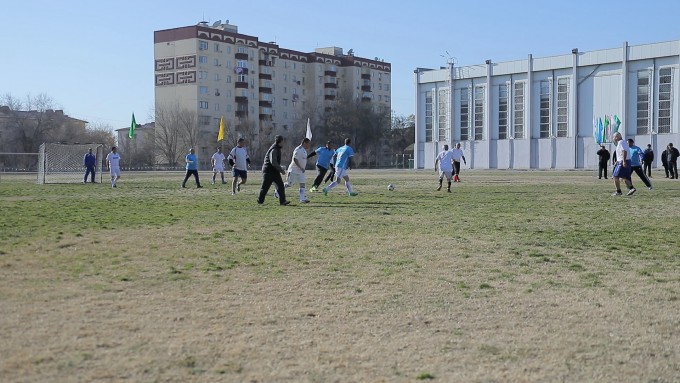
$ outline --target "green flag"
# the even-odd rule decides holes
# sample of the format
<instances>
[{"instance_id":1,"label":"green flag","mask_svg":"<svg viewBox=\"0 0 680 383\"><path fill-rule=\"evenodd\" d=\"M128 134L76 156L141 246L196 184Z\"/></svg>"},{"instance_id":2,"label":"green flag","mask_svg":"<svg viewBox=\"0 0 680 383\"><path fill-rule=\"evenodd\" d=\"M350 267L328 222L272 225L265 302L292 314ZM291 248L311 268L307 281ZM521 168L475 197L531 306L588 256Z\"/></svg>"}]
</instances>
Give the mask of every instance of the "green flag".
<instances>
[{"instance_id":1,"label":"green flag","mask_svg":"<svg viewBox=\"0 0 680 383\"><path fill-rule=\"evenodd\" d=\"M613 122L613 126L614 124L613 131L618 133L619 127L621 124L621 122L617 115L614 115Z\"/></svg>"},{"instance_id":2,"label":"green flag","mask_svg":"<svg viewBox=\"0 0 680 383\"><path fill-rule=\"evenodd\" d=\"M137 126L135 119L134 112L132 115L132 120L131 125L129 131L128 137L131 139L135 138L134 137L135 130Z\"/></svg>"}]
</instances>

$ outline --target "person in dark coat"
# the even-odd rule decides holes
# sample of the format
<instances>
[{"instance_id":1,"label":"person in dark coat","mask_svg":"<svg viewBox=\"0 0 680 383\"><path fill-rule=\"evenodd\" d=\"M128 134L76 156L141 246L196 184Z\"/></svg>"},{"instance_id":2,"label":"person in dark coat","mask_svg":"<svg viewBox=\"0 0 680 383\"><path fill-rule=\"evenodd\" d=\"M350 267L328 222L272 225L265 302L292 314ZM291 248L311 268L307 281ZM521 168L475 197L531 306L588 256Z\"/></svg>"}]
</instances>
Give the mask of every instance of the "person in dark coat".
<instances>
[{"instance_id":1,"label":"person in dark coat","mask_svg":"<svg viewBox=\"0 0 680 383\"><path fill-rule=\"evenodd\" d=\"M276 135L274 144L267 150L262 168L263 176L263 180L260 192L257 200L258 204L263 204L266 196L273 182L277 189L280 205L284 206L289 204L290 202L286 200L285 193L285 188L282 176L286 174L285 170L281 165L281 154L282 144L284 140L284 136Z\"/></svg>"},{"instance_id":2,"label":"person in dark coat","mask_svg":"<svg viewBox=\"0 0 680 383\"><path fill-rule=\"evenodd\" d=\"M652 149L652 145L651 144L647 144L647 148L644 150L643 155L643 172L650 178L652 178L651 171L652 164L654 159L654 153Z\"/></svg>"},{"instance_id":3,"label":"person in dark coat","mask_svg":"<svg viewBox=\"0 0 680 383\"><path fill-rule=\"evenodd\" d=\"M601 179L604 173L604 178L607 179L607 168L609 160L611 157L610 152L606 149L604 145L601 145L601 148L595 153L599 156L598 173L598 178Z\"/></svg>"},{"instance_id":4,"label":"person in dark coat","mask_svg":"<svg viewBox=\"0 0 680 383\"><path fill-rule=\"evenodd\" d=\"M668 146L665 148L667 149L662 152L661 157L662 166L663 166L665 173L665 178L669 178L668 156Z\"/></svg>"},{"instance_id":5,"label":"person in dark coat","mask_svg":"<svg viewBox=\"0 0 680 383\"><path fill-rule=\"evenodd\" d=\"M678 179L678 174L677 161L680 156L680 151L674 147L672 143L668 143L668 153L667 158L669 170L672 179L673 178Z\"/></svg>"}]
</instances>

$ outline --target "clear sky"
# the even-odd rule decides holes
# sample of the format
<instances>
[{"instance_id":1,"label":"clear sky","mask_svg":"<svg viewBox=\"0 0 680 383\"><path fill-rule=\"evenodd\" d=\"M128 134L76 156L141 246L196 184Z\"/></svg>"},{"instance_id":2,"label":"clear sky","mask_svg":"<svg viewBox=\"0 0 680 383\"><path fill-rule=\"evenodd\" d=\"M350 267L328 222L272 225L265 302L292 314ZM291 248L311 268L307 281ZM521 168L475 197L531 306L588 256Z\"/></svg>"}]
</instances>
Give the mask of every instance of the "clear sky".
<instances>
[{"instance_id":1,"label":"clear sky","mask_svg":"<svg viewBox=\"0 0 680 383\"><path fill-rule=\"evenodd\" d=\"M650 0L639 2L624 0L542 0L435 1L365 0L271 0L198 2L173 0L86 0L41 1L33 0L3 1L0 11L0 96L9 93L16 97L46 93L70 116L98 124L106 124L115 129L129 126L132 111L138 123L150 122L154 100L153 31L193 25L202 20L210 22L228 20L239 28L240 33L259 37L261 41L275 41L283 48L309 52L318 47L337 46L363 57L378 57L392 64L392 108L399 115L414 114L414 94L413 71L416 67L435 68L446 65L446 56L455 57L457 65L481 64L488 58L495 62L523 59L530 53L537 57L571 53L572 47L584 51L618 47L625 41L632 45L680 39L680 0Z\"/></svg>"}]
</instances>

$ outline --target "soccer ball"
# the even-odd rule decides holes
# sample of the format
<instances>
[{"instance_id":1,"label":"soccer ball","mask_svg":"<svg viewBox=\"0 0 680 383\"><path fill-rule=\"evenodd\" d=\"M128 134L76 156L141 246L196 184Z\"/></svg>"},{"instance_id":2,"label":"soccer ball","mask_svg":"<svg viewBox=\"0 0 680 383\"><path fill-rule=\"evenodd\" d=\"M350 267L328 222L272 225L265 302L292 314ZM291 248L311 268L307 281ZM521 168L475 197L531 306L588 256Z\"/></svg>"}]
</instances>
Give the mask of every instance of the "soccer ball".
<instances>
[{"instance_id":1,"label":"soccer ball","mask_svg":"<svg viewBox=\"0 0 680 383\"><path fill-rule=\"evenodd\" d=\"M389 191L394 191L396 187L394 184L389 184L388 183L387 188Z\"/></svg>"}]
</instances>

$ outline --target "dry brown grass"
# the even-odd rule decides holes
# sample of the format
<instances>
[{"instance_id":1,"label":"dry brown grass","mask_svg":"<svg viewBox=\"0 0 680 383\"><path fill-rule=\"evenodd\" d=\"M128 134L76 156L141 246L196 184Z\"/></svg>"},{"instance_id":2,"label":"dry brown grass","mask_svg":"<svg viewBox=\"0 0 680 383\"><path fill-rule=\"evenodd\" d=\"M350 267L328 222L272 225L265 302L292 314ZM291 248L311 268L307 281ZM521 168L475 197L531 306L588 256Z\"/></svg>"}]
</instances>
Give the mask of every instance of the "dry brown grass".
<instances>
[{"instance_id":1,"label":"dry brown grass","mask_svg":"<svg viewBox=\"0 0 680 383\"><path fill-rule=\"evenodd\" d=\"M328 198L315 194L311 205L279 208L270 196L265 207L255 205L256 173L245 192L232 200L222 189L177 190L174 177L144 182L145 175L134 175L115 192L103 187L83 192L82 185L50 187L10 183L0 184L0 206L3 212L0 249L0 380L10 382L144 381L181 382L406 382L428 380L447 382L680 382L680 261L677 249L679 184L658 180L652 193L640 190L634 198L609 198L611 186L582 173L468 172L451 195L432 192L432 172L353 172L360 196L352 200L336 190ZM631 212L630 228L612 219L616 208ZM384 188L389 181L397 184L397 191L390 195ZM15 214L38 215L41 209L54 209L36 219ZM137 203L125 200L131 195L144 200ZM649 211L664 213L640 218Z\"/></svg>"}]
</instances>

